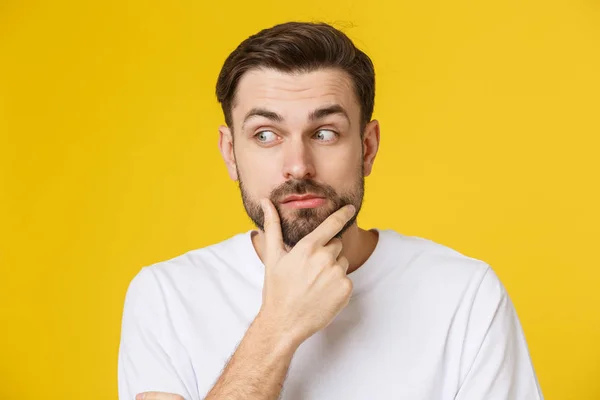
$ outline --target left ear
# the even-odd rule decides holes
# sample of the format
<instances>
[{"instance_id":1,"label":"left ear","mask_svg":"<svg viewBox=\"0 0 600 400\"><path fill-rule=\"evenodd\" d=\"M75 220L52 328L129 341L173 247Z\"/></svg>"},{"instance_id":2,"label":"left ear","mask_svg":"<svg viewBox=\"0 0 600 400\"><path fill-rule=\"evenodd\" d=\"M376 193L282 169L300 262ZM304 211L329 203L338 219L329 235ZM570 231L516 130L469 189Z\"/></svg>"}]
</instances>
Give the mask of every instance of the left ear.
<instances>
[{"instance_id":1,"label":"left ear","mask_svg":"<svg viewBox=\"0 0 600 400\"><path fill-rule=\"evenodd\" d=\"M380 126L378 120L371 120L366 126L364 131L363 140L363 154L364 176L369 176L371 173L376 155L379 147L380 139Z\"/></svg>"}]
</instances>

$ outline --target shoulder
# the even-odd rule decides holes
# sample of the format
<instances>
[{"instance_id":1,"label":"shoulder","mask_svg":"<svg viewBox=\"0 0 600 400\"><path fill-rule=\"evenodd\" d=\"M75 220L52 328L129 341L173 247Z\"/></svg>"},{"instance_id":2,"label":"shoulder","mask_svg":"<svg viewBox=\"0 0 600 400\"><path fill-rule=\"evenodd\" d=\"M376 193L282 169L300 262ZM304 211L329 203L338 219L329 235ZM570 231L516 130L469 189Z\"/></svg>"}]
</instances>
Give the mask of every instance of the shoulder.
<instances>
[{"instance_id":1,"label":"shoulder","mask_svg":"<svg viewBox=\"0 0 600 400\"><path fill-rule=\"evenodd\" d=\"M404 235L391 230L381 231L390 252L395 257L405 257L403 272L404 278L421 289L431 293L435 292L442 293L455 292L458 296L467 295L473 298L477 293L482 291L489 296L498 298L503 295L504 289L500 281L490 265L484 260L469 256L439 242L421 237Z\"/></svg>"},{"instance_id":2,"label":"shoulder","mask_svg":"<svg viewBox=\"0 0 600 400\"><path fill-rule=\"evenodd\" d=\"M392 252L399 254L410 254L409 266L420 273L428 274L457 275L461 276L466 275L476 275L483 276L490 267L488 263L480 259L466 255L448 246L435 241L421 237L405 235L392 230L381 231L381 235L385 238L387 246Z\"/></svg>"},{"instance_id":3,"label":"shoulder","mask_svg":"<svg viewBox=\"0 0 600 400\"><path fill-rule=\"evenodd\" d=\"M239 269L248 250L246 241L248 233L241 233L220 242L205 247L192 250L178 256L143 267L132 279L127 290L127 297L138 297L146 293L152 293L152 296L166 296L174 287L179 291L194 290L204 282L222 279L224 275L231 275L239 272L233 270Z\"/></svg>"}]
</instances>

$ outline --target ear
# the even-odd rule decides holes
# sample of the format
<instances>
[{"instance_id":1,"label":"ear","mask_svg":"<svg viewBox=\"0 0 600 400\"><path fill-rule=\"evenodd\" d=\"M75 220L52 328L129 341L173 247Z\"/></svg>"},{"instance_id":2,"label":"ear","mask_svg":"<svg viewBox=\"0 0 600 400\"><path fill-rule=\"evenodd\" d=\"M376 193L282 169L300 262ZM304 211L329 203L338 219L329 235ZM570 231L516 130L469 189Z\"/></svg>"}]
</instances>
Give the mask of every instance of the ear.
<instances>
[{"instance_id":1,"label":"ear","mask_svg":"<svg viewBox=\"0 0 600 400\"><path fill-rule=\"evenodd\" d=\"M229 176L232 180L237 181L238 179L237 167L235 157L233 143L233 133L229 127L223 125L219 127L219 148L222 156L227 168Z\"/></svg>"},{"instance_id":2,"label":"ear","mask_svg":"<svg viewBox=\"0 0 600 400\"><path fill-rule=\"evenodd\" d=\"M372 170L375 158L379 147L380 139L380 126L378 120L372 120L366 125L363 138L363 154L364 176L369 176Z\"/></svg>"}]
</instances>

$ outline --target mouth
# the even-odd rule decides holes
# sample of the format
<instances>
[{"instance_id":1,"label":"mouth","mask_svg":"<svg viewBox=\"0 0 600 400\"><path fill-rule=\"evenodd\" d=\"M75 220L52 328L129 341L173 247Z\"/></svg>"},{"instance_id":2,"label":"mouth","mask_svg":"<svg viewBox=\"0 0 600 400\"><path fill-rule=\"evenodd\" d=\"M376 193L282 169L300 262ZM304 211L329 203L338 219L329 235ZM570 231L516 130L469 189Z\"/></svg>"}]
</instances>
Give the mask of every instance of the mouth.
<instances>
[{"instance_id":1,"label":"mouth","mask_svg":"<svg viewBox=\"0 0 600 400\"><path fill-rule=\"evenodd\" d=\"M315 208L323 205L327 201L326 198L320 197L316 195L312 194L308 194L304 195L292 195L285 197L281 204L286 207L298 209L303 208Z\"/></svg>"}]
</instances>

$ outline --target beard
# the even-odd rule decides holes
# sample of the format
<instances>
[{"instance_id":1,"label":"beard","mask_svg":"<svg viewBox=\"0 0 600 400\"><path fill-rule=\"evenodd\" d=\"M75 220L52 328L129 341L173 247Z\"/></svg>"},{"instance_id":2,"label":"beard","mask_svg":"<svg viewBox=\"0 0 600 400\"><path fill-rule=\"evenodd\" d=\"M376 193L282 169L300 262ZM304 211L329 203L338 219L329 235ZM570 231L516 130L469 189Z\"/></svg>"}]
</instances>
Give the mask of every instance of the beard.
<instances>
[{"instance_id":1,"label":"beard","mask_svg":"<svg viewBox=\"0 0 600 400\"><path fill-rule=\"evenodd\" d=\"M311 179L295 180L289 180L274 189L269 196L280 217L283 242L288 248L292 248L303 238L315 229L333 213L348 204L352 204L356 210L355 214L334 237L340 238L347 229L354 224L361 207L364 195L364 178L362 164L352 190L339 194L332 186L322 183L318 183ZM264 232L264 214L258 201L253 200L246 188L240 174L239 179L239 187L246 212L257 228ZM282 210L281 201L289 195L302 195L308 193L328 199L324 205L313 208L290 209Z\"/></svg>"}]
</instances>

